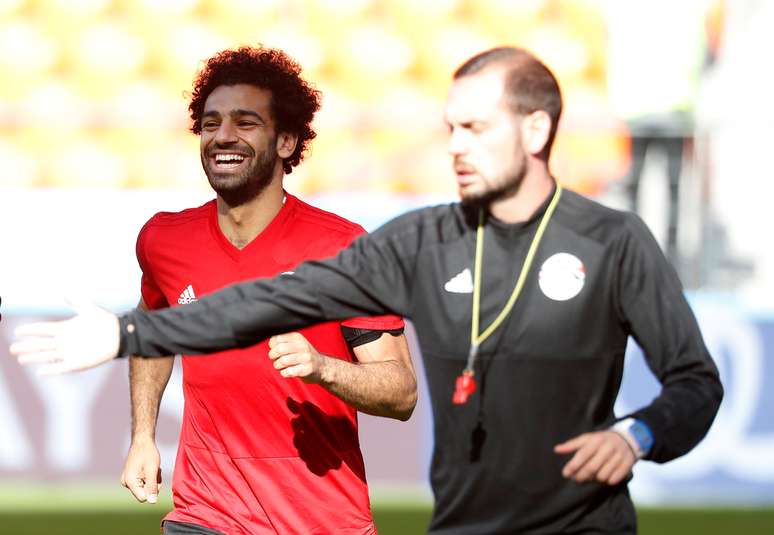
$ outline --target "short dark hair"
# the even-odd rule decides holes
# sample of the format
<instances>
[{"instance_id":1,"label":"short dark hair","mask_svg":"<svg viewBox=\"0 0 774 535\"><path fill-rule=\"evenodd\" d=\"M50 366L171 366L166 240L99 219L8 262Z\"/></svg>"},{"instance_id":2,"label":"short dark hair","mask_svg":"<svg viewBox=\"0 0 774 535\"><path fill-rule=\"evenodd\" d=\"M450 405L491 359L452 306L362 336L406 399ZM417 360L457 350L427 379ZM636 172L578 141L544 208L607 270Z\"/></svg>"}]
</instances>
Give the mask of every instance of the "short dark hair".
<instances>
[{"instance_id":1,"label":"short dark hair","mask_svg":"<svg viewBox=\"0 0 774 535\"><path fill-rule=\"evenodd\" d=\"M293 167L299 164L308 150L309 142L317 136L311 125L314 115L320 109L321 93L300 77L301 69L300 65L282 51L277 49L245 46L237 49L228 49L220 52L208 59L205 65L198 73L194 81L189 110L192 121L191 131L197 135L201 133L201 119L206 99L217 87L227 85L247 84L271 91L271 103L270 107L277 131L296 135L298 139L294 152L283 160L283 169L286 174L291 173Z\"/></svg>"},{"instance_id":2,"label":"short dark hair","mask_svg":"<svg viewBox=\"0 0 774 535\"><path fill-rule=\"evenodd\" d=\"M505 81L505 94L511 109L520 114L528 114L540 110L545 111L551 119L551 131L542 155L547 161L556 134L562 110L562 97L557 79L549 69L533 54L523 49L515 47L498 47L480 53L470 58L456 70L453 76L455 80L462 77L475 74L490 66L501 65L506 68Z\"/></svg>"}]
</instances>

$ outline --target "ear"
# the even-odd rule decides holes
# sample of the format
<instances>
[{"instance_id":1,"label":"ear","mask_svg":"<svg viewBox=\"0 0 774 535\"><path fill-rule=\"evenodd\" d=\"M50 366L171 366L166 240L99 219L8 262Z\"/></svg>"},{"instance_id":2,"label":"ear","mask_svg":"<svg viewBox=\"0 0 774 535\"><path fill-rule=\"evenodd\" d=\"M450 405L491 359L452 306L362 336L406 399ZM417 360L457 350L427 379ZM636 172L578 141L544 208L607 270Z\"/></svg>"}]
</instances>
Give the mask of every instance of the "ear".
<instances>
[{"instance_id":1,"label":"ear","mask_svg":"<svg viewBox=\"0 0 774 535\"><path fill-rule=\"evenodd\" d=\"M298 136L294 134L286 133L283 132L278 134L276 142L276 148L278 156L283 159L291 156L295 150L298 140Z\"/></svg>"},{"instance_id":2,"label":"ear","mask_svg":"<svg viewBox=\"0 0 774 535\"><path fill-rule=\"evenodd\" d=\"M543 150L547 143L550 135L552 123L551 119L548 113L542 110L538 110L526 116L521 125L522 145L524 150L529 154L535 156L539 155Z\"/></svg>"}]
</instances>

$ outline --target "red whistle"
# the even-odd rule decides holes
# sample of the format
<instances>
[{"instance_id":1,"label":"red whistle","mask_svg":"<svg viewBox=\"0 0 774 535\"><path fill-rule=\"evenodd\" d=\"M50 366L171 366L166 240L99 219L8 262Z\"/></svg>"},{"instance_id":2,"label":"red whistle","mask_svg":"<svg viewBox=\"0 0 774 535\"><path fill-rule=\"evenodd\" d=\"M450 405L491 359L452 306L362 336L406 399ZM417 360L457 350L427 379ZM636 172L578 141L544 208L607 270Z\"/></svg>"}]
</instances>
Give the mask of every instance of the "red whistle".
<instances>
[{"instance_id":1,"label":"red whistle","mask_svg":"<svg viewBox=\"0 0 774 535\"><path fill-rule=\"evenodd\" d=\"M466 403L471 395L476 391L476 382L473 376L472 372L465 370L463 374L457 377L452 402L459 405Z\"/></svg>"}]
</instances>

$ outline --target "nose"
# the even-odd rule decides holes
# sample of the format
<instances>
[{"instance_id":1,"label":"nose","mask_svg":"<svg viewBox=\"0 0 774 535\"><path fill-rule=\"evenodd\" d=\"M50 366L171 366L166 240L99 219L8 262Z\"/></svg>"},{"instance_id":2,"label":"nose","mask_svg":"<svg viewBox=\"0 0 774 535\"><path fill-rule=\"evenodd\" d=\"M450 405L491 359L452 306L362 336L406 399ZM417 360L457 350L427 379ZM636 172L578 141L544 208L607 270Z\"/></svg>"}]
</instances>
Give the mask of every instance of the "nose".
<instances>
[{"instance_id":1,"label":"nose","mask_svg":"<svg viewBox=\"0 0 774 535\"><path fill-rule=\"evenodd\" d=\"M230 120L223 120L220 125L215 135L214 141L219 145L226 145L236 143L238 140L236 133L236 129Z\"/></svg>"},{"instance_id":2,"label":"nose","mask_svg":"<svg viewBox=\"0 0 774 535\"><path fill-rule=\"evenodd\" d=\"M463 155L467 153L468 147L466 132L462 128L452 127L447 144L447 150L450 155L455 156Z\"/></svg>"}]
</instances>

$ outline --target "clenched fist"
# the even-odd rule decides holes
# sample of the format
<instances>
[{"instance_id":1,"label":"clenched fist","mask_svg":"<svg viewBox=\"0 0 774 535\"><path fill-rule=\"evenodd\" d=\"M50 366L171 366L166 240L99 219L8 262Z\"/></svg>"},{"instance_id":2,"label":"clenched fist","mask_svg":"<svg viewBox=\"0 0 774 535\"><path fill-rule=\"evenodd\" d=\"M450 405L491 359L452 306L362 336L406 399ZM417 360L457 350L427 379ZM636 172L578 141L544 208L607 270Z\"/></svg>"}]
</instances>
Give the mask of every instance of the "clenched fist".
<instances>
[{"instance_id":1,"label":"clenched fist","mask_svg":"<svg viewBox=\"0 0 774 535\"><path fill-rule=\"evenodd\" d=\"M160 455L155 443L152 439L137 439L132 442L121 478L121 484L127 488L139 502L147 502L153 504L157 502L159 488L161 484Z\"/></svg>"},{"instance_id":2,"label":"clenched fist","mask_svg":"<svg viewBox=\"0 0 774 535\"><path fill-rule=\"evenodd\" d=\"M275 369L279 370L282 376L288 378L296 377L308 383L325 383L325 372L329 358L322 355L316 350L304 336L299 333L295 332L275 336L270 338L269 343L270 350L268 356L273 362Z\"/></svg>"}]
</instances>

